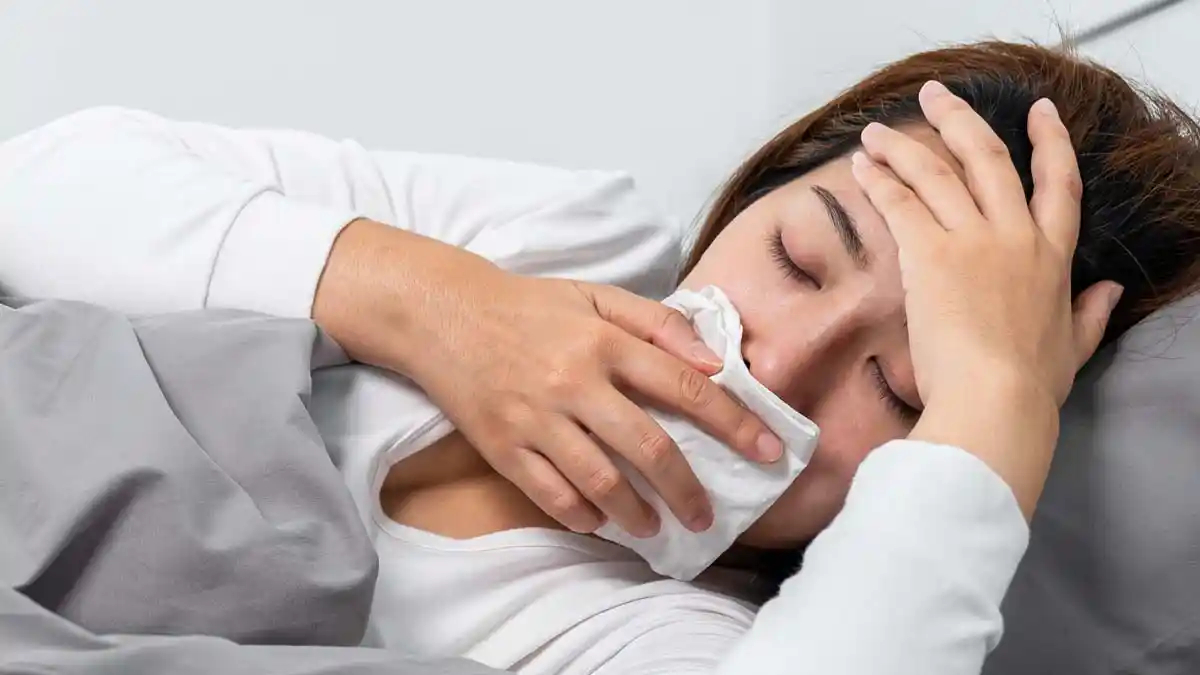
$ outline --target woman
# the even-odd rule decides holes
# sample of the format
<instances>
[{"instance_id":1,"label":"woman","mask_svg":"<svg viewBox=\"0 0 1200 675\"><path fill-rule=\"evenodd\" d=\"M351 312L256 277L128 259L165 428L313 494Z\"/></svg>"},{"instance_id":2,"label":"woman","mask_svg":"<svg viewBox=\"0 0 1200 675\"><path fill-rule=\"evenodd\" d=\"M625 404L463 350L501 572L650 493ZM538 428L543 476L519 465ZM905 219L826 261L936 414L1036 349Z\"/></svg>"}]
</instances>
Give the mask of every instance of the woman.
<instances>
[{"instance_id":1,"label":"woman","mask_svg":"<svg viewBox=\"0 0 1200 675\"><path fill-rule=\"evenodd\" d=\"M1056 435L1056 413L1076 368L1095 350L1117 294L1112 279L1126 287L1108 338L1194 285L1196 152L1192 122L1164 101L1149 109L1118 76L1039 48L992 44L921 54L891 66L779 135L733 176L702 233L683 285L720 284L743 313L750 372L823 427L822 444L811 467L743 542L754 547L796 547L834 523L812 546L804 571L769 605L748 637L749 609L719 592L655 579L623 552L562 532L475 457L473 447L532 500L576 530L592 530L601 517L579 495L632 531L652 519L582 432L586 430L635 458L685 520L701 530L707 520L666 446L609 383L616 382L693 413L745 452L768 460L779 452L760 427L683 367L634 339L653 341L707 373L678 319L608 288L512 277L460 251L374 223L453 223L448 241L479 249L525 273L554 273L564 247L585 279L621 282L650 295L668 292L672 242L605 181L568 184L561 174L540 174L561 199L542 209L545 195L508 197L530 178L500 171L473 183L507 195L486 210L405 168L406 157L360 153L313 138L232 132L126 113L98 113L19 139L0 152L7 241L3 282L13 293L83 297L134 310L219 303L294 313L309 311L357 359L391 367L413 378L461 429L392 470L384 507L399 522L376 535L411 554L426 549L420 588L382 552L380 639L441 636L443 643L392 643L431 654L456 652L529 672L653 672L771 672L798 662L829 672L878 672L901 656L928 672L974 672L999 633L997 606L1024 543L1020 511L1032 513ZM426 420L415 388L359 367L319 376L315 395L342 407L321 427L344 457L352 490L362 490L380 455L419 440ZM577 227L535 249L506 250L520 223L582 222L598 213L621 228ZM536 546L575 556L508 578L476 559ZM60 276L94 245L114 266L82 279ZM1065 281L1079 218L1077 169L1086 187L1070 286ZM70 241L46 241L32 226L75 227ZM1080 158L1076 170L1062 124L1041 96L1055 101ZM331 161L339 171L288 175L296 167ZM124 228L90 236L85 224L97 217ZM420 596L421 589L458 591L453 603ZM923 82L940 79L984 117L970 113L962 100ZM49 179L73 199L45 203ZM878 536L883 523L912 538L898 543ZM389 606L418 613L397 629ZM864 461L869 450L906 434L913 443L888 446ZM665 382L685 381L690 396L672 396ZM272 239L289 247L265 259Z\"/></svg>"}]
</instances>

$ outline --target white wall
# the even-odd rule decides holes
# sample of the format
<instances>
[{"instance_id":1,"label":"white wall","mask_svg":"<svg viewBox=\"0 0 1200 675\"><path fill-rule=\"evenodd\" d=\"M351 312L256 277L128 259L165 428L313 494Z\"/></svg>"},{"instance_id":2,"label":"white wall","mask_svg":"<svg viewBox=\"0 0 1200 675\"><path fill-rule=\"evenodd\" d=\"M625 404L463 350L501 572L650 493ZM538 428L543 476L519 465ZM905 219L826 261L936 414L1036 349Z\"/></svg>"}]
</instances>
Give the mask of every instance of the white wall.
<instances>
[{"instance_id":1,"label":"white wall","mask_svg":"<svg viewBox=\"0 0 1200 675\"><path fill-rule=\"evenodd\" d=\"M911 53L958 42L992 38L1053 44L1060 41L1063 31L1077 31L1096 24L1138 4L1137 0L912 0L904 2L838 0L815 2L782 2L773 3L776 15L772 27L779 67L774 70L770 88L772 109L789 119L816 106L875 69Z\"/></svg>"},{"instance_id":2,"label":"white wall","mask_svg":"<svg viewBox=\"0 0 1200 675\"><path fill-rule=\"evenodd\" d=\"M352 136L371 146L496 156L570 166L631 169L663 206L677 212L690 212L754 136L766 105L768 72L751 66L772 62L760 34L766 22L764 0L606 0L586 3L555 0L328 0L211 0L184 2L157 0L12 0L0 4L0 91L5 92L0 137L80 107L105 103L144 107L166 114L240 125L294 126L336 136Z\"/></svg>"},{"instance_id":3,"label":"white wall","mask_svg":"<svg viewBox=\"0 0 1200 675\"><path fill-rule=\"evenodd\" d=\"M171 116L238 125L287 126L358 139L370 146L496 156L569 166L629 169L660 205L688 222L735 163L779 126L878 65L913 50L988 35L1056 40L1055 22L1082 28L1136 0L729 0L323 0L0 0L0 138L87 105L114 104L147 108ZM1180 30L1173 44L1156 47L1155 66L1177 81L1185 69L1171 64L1194 40Z\"/></svg>"},{"instance_id":4,"label":"white wall","mask_svg":"<svg viewBox=\"0 0 1200 675\"><path fill-rule=\"evenodd\" d=\"M1084 51L1090 56L1141 82L1159 89L1193 111L1200 109L1200 1L1191 0L1165 10L1110 36L1104 37L1085 47Z\"/></svg>"}]
</instances>

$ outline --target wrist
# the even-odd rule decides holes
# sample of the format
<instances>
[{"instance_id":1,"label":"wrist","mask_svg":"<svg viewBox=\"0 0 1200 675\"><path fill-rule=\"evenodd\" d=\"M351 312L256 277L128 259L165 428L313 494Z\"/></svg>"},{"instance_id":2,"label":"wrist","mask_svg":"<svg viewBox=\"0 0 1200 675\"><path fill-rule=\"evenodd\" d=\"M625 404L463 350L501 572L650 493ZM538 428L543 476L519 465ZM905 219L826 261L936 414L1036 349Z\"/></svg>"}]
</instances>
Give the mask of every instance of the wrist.
<instances>
[{"instance_id":1,"label":"wrist","mask_svg":"<svg viewBox=\"0 0 1200 675\"><path fill-rule=\"evenodd\" d=\"M1059 433L1059 408L1056 398L1033 380L1022 377L1014 370L1010 369L979 378L960 389L941 392L929 402L920 420L910 435L911 439L956 446L978 457L1009 485L1027 518L1031 518L1045 481Z\"/></svg>"},{"instance_id":2,"label":"wrist","mask_svg":"<svg viewBox=\"0 0 1200 675\"><path fill-rule=\"evenodd\" d=\"M1048 415L1056 419L1059 405L1056 397L1035 378L1024 375L1021 370L1008 366L998 366L993 368L981 368L969 379L963 378L952 386L941 386L931 397L926 406L926 410L934 407L952 409L964 416L986 418L997 416L1007 417L1032 415L1040 418Z\"/></svg>"}]
</instances>

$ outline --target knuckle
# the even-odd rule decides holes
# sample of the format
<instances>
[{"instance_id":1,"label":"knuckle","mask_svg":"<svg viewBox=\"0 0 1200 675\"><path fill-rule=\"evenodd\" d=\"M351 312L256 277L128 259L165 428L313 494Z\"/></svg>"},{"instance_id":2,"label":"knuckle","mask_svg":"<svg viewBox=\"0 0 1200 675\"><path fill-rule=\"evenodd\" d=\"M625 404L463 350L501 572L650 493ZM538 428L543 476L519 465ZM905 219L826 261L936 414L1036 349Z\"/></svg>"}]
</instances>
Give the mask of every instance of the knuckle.
<instances>
[{"instance_id":1,"label":"knuckle","mask_svg":"<svg viewBox=\"0 0 1200 675\"><path fill-rule=\"evenodd\" d=\"M578 367L569 361L554 366L548 369L544 375L544 387L549 394L556 399L561 400L574 398L578 394L582 379L577 375Z\"/></svg>"},{"instance_id":2,"label":"knuckle","mask_svg":"<svg viewBox=\"0 0 1200 675\"><path fill-rule=\"evenodd\" d=\"M958 180L957 174L953 170L946 162L936 158L933 158L927 161L926 172L933 177L939 179L951 179Z\"/></svg>"},{"instance_id":3,"label":"knuckle","mask_svg":"<svg viewBox=\"0 0 1200 675\"><path fill-rule=\"evenodd\" d=\"M1061 179L1062 186L1066 193L1074 200L1081 200L1083 196L1084 188L1081 176L1077 170L1068 170Z\"/></svg>"},{"instance_id":4,"label":"knuckle","mask_svg":"<svg viewBox=\"0 0 1200 675\"><path fill-rule=\"evenodd\" d=\"M680 369L678 380L678 389L681 399L687 404L698 407L703 407L710 402L710 390L711 382L701 373L690 368Z\"/></svg>"},{"instance_id":5,"label":"knuckle","mask_svg":"<svg viewBox=\"0 0 1200 675\"><path fill-rule=\"evenodd\" d=\"M681 328L688 326L685 318L676 310L664 306L657 311L659 312L654 324L654 328L652 334L652 340L657 341L669 337L672 332Z\"/></svg>"},{"instance_id":6,"label":"knuckle","mask_svg":"<svg viewBox=\"0 0 1200 675\"><path fill-rule=\"evenodd\" d=\"M621 344L620 338L624 333L607 322L598 324L587 333L587 338L582 345L577 357L580 361L585 360L592 363L598 362L607 363L611 361L618 352Z\"/></svg>"},{"instance_id":7,"label":"knuckle","mask_svg":"<svg viewBox=\"0 0 1200 675\"><path fill-rule=\"evenodd\" d=\"M490 445L478 447L478 451L493 468L511 481L519 484L526 480L527 473L519 451L520 444L509 441L513 434L490 432L489 435ZM535 484L530 487L537 488Z\"/></svg>"},{"instance_id":8,"label":"knuckle","mask_svg":"<svg viewBox=\"0 0 1200 675\"><path fill-rule=\"evenodd\" d=\"M616 470L607 467L594 470L587 479L585 490L590 497L597 501L603 501L613 496L621 484L622 478Z\"/></svg>"},{"instance_id":9,"label":"knuckle","mask_svg":"<svg viewBox=\"0 0 1200 675\"><path fill-rule=\"evenodd\" d=\"M1006 161L1010 160L1010 153L1008 147L1000 139L993 136L989 136L978 141L977 146L980 153L986 157L995 160L1002 160Z\"/></svg>"},{"instance_id":10,"label":"knuckle","mask_svg":"<svg viewBox=\"0 0 1200 675\"><path fill-rule=\"evenodd\" d=\"M500 408L497 413L501 424L500 434L511 435L514 430L521 430L528 429L533 422L535 416L532 407L525 403L511 403ZM510 443L503 443L504 448L510 448L516 444Z\"/></svg>"},{"instance_id":11,"label":"knuckle","mask_svg":"<svg viewBox=\"0 0 1200 675\"><path fill-rule=\"evenodd\" d=\"M895 182L889 182L883 190L882 199L885 205L894 209L907 209L914 205L915 195L911 190Z\"/></svg>"},{"instance_id":12,"label":"knuckle","mask_svg":"<svg viewBox=\"0 0 1200 675\"><path fill-rule=\"evenodd\" d=\"M643 458L645 465L652 470L661 468L666 465L670 458L674 449L674 443L665 433L659 432L645 433L638 441L638 454Z\"/></svg>"},{"instance_id":13,"label":"knuckle","mask_svg":"<svg viewBox=\"0 0 1200 675\"><path fill-rule=\"evenodd\" d=\"M551 490L546 497L547 510L557 519L571 519L577 516L584 506L583 501L579 494L573 491L557 490Z\"/></svg>"}]
</instances>

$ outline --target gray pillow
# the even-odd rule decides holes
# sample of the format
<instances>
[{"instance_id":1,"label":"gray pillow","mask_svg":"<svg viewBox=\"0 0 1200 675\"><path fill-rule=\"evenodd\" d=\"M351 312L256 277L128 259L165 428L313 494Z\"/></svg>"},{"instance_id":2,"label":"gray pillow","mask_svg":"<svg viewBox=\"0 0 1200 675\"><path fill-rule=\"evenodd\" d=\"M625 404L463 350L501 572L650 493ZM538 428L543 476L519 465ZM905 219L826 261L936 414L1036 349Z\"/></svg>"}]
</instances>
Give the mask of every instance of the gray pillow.
<instances>
[{"instance_id":1,"label":"gray pillow","mask_svg":"<svg viewBox=\"0 0 1200 675\"><path fill-rule=\"evenodd\" d=\"M1046 489L1033 524L1031 543L1003 606L1007 634L985 668L986 675L1137 673L1141 674L1200 673L1200 318L1200 296L1193 296L1151 316L1098 356L1083 372L1064 410L1061 439Z\"/></svg>"}]
</instances>

